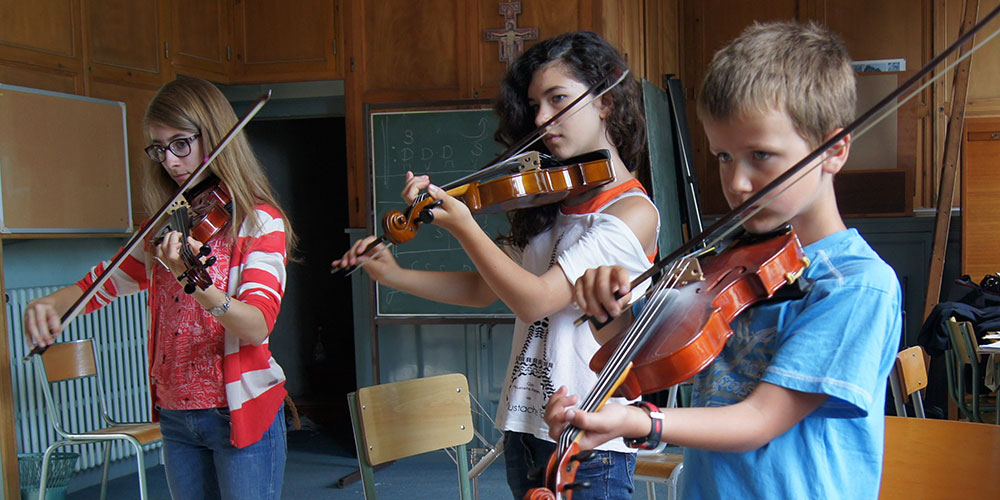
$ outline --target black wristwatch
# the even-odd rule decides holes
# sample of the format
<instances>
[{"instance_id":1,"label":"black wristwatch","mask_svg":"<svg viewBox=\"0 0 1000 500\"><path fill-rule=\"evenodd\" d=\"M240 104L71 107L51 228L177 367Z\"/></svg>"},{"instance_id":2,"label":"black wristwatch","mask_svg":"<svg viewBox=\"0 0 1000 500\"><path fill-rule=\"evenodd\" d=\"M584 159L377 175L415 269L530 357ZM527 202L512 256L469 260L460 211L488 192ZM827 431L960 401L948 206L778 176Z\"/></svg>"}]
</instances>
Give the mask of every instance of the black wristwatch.
<instances>
[{"instance_id":1,"label":"black wristwatch","mask_svg":"<svg viewBox=\"0 0 1000 500\"><path fill-rule=\"evenodd\" d=\"M655 449L660 443L663 420L663 415L659 408L653 403L646 401L637 401L631 405L641 408L646 411L651 420L651 428L650 433L646 436L635 438L624 438L624 443L631 448L650 450Z\"/></svg>"}]
</instances>

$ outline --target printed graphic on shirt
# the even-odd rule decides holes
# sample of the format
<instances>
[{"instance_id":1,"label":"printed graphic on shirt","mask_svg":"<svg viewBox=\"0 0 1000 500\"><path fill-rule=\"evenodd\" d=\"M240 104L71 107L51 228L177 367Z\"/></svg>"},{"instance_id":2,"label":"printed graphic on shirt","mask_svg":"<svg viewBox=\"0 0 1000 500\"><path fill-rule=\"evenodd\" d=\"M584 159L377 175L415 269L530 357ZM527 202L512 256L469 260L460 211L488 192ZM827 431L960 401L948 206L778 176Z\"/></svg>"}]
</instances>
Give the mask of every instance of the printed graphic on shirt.
<instances>
[{"instance_id":1,"label":"printed graphic on shirt","mask_svg":"<svg viewBox=\"0 0 1000 500\"><path fill-rule=\"evenodd\" d=\"M773 326L755 331L751 330L753 311L749 311L733 322L734 332L717 359L704 371L696 377L694 388L694 403L700 406L724 406L734 404L745 399L754 390L770 364L776 352L777 329Z\"/></svg>"},{"instance_id":2,"label":"printed graphic on shirt","mask_svg":"<svg viewBox=\"0 0 1000 500\"><path fill-rule=\"evenodd\" d=\"M545 405L555 390L552 378L553 363L546 358L548 351L549 317L545 317L535 322L527 328L527 334L520 351L514 361L511 373L510 386L507 392L507 404L509 413L525 413L540 416L544 414ZM559 245L565 232L555 241L548 265L549 270L556 263L559 252ZM524 395L524 401L516 402L511 401L510 394L519 393ZM537 353L534 357L531 353Z\"/></svg>"}]
</instances>

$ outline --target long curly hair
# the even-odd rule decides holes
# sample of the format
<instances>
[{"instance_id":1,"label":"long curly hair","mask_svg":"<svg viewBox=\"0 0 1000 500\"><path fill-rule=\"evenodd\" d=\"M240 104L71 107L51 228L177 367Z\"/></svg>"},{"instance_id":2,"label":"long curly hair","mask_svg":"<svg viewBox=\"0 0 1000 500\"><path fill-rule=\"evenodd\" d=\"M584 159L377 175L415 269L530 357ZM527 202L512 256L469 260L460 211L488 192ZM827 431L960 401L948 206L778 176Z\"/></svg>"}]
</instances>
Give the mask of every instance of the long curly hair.
<instances>
[{"instance_id":1,"label":"long curly hair","mask_svg":"<svg viewBox=\"0 0 1000 500\"><path fill-rule=\"evenodd\" d=\"M231 106L219 89L211 83L197 78L180 78L164 85L150 102L143 121L147 131L152 124L160 124L187 132L199 134L206 156L221 141L226 133L238 120ZM235 242L240 227L257 204L262 203L273 206L283 215L286 251L290 252L295 246L296 240L291 224L281 207L259 161L246 138L245 131L240 131L210 166L209 170L226 184L233 200L233 217L228 229ZM159 163L151 161L145 176L144 202L149 213L154 213L176 192L177 184Z\"/></svg>"},{"instance_id":2,"label":"long curly hair","mask_svg":"<svg viewBox=\"0 0 1000 500\"><path fill-rule=\"evenodd\" d=\"M558 62L564 64L575 80L591 88L613 71L627 69L627 65L617 50L597 34L586 31L565 33L540 42L521 55L508 71L501 83L499 95L494 105L494 110L500 121L494 139L507 147L531 133L535 128L535 113L528 101L528 88L536 72L543 67ZM648 163L645 121L640 86L635 78L629 76L602 97L609 102L611 109L605 121L609 138L628 169L634 171ZM552 226L559 209L558 203L508 212L511 233L495 238L498 243L523 248L532 237L543 232ZM542 153L550 153L542 142L538 142L532 148Z\"/></svg>"}]
</instances>

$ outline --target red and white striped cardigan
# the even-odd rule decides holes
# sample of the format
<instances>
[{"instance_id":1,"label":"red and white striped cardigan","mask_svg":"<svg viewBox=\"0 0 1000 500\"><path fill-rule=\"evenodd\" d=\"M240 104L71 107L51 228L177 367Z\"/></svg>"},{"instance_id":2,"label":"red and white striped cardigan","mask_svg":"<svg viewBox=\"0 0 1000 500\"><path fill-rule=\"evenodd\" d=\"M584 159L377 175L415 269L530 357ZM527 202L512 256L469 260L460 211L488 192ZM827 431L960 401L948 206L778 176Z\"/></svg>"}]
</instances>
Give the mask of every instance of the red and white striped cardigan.
<instances>
[{"instance_id":1,"label":"red and white striped cardigan","mask_svg":"<svg viewBox=\"0 0 1000 500\"><path fill-rule=\"evenodd\" d=\"M246 447L258 441L271 424L286 395L284 373L271 355L268 345L269 336L261 345L255 346L226 331L223 364L223 374L226 396L231 418L231 443L238 448ZM231 257L227 291L235 299L256 307L263 313L269 332L273 329L280 307L286 280L286 256L284 223L279 212L273 207L261 204L257 206L242 225ZM139 244L86 306L86 314L98 309L115 298L148 289L153 279L152 267L147 267L147 262L155 262ZM90 286L111 261L97 264L77 285L84 291ZM151 315L149 325L156 325L155 310L155 294L150 294L148 309ZM156 331L149 333L149 347L151 361ZM151 387L152 401L156 402L155 387ZM251 217L255 217L259 224L251 224ZM154 420L158 418L154 409L153 414Z\"/></svg>"}]
</instances>

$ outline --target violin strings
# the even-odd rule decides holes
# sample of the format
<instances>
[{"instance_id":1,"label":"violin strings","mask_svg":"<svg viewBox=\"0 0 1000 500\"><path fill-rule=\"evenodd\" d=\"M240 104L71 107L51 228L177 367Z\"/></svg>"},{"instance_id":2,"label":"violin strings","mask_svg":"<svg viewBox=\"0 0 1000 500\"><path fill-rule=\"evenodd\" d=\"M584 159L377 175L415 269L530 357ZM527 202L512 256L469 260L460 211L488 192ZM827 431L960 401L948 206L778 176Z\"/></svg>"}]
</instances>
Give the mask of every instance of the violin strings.
<instances>
[{"instance_id":1,"label":"violin strings","mask_svg":"<svg viewBox=\"0 0 1000 500\"><path fill-rule=\"evenodd\" d=\"M647 329L656 319L669 301L667 291L675 288L682 275L690 266L689 259L683 259L674 263L668 272L669 277L652 284L652 291L645 305L600 373L595 387L586 397L579 407L584 411L594 411L611 389L621 374L622 369L633 359ZM560 437L560 447L564 452L582 431L570 424Z\"/></svg>"}]
</instances>

